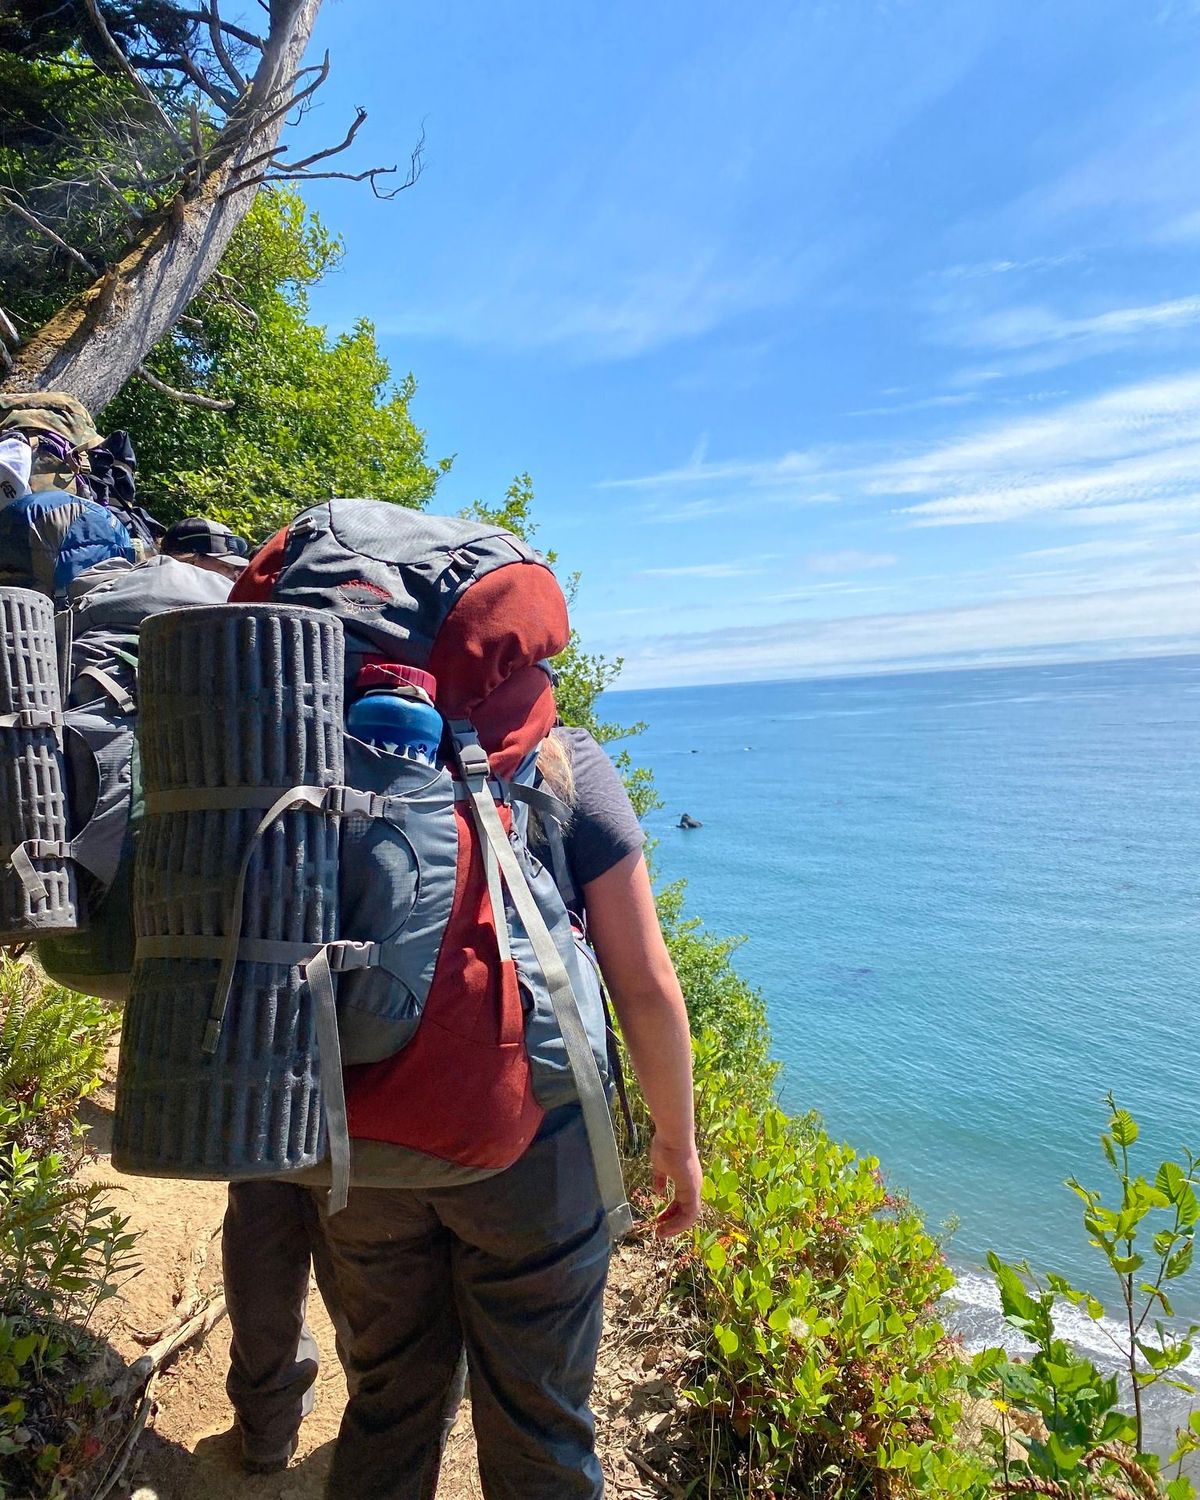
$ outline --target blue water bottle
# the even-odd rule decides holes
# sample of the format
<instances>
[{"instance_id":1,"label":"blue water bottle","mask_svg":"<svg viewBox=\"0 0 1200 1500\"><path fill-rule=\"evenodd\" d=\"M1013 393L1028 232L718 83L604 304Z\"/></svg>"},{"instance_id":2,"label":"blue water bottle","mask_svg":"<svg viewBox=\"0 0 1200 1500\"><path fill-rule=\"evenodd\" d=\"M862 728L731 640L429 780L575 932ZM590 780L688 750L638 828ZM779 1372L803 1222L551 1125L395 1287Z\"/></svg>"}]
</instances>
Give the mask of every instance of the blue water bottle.
<instances>
[{"instance_id":1,"label":"blue water bottle","mask_svg":"<svg viewBox=\"0 0 1200 1500\"><path fill-rule=\"evenodd\" d=\"M444 726L442 718L433 705L437 684L433 675L401 664L385 661L369 661L359 672L355 682L355 697L347 713L347 728L350 734L384 753L436 764Z\"/></svg>"}]
</instances>

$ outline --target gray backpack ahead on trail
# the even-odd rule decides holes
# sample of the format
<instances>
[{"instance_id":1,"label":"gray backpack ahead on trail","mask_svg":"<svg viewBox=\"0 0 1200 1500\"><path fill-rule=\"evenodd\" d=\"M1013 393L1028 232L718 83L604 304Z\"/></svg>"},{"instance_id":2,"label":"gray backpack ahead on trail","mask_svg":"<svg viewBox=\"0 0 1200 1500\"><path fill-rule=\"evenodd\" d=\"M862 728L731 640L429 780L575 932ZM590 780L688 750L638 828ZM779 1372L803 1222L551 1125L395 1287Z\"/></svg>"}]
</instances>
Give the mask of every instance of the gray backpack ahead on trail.
<instances>
[{"instance_id":1,"label":"gray backpack ahead on trail","mask_svg":"<svg viewBox=\"0 0 1200 1500\"><path fill-rule=\"evenodd\" d=\"M538 750L558 718L546 659L565 647L570 631L562 589L544 560L520 539L485 523L422 514L381 502L337 499L311 508L257 553L224 609L187 611L152 621L143 640L141 744L147 803L135 881L137 959L117 1078L113 1160L121 1170L182 1177L271 1178L329 1162L334 1212L366 1151L386 1147L411 1185L448 1185L506 1169L528 1148L546 1111L577 1101L589 1136L601 1200L614 1236L630 1224L607 1098L608 1054L601 988L553 877L529 851L528 817L569 822L570 814L538 781ZM426 673L446 732L435 764L356 739L346 724L360 669L389 663Z\"/></svg>"},{"instance_id":2,"label":"gray backpack ahead on trail","mask_svg":"<svg viewBox=\"0 0 1200 1500\"><path fill-rule=\"evenodd\" d=\"M38 880L49 870L70 870L74 907L4 932L4 941L37 941L37 954L48 975L69 988L119 1001L129 997L134 945L130 896L134 845L140 820L141 798L135 734L139 629L146 618L183 607L224 602L228 580L167 557L155 557L137 567L116 563L97 567L76 581L70 608L56 618L56 639L40 636L36 645L45 671L58 679L58 704L51 756L60 786L62 817L49 839L35 808L25 840L13 838L10 850L32 837L41 857L34 864ZM6 617L4 651L9 660L28 654L28 628ZM19 759L0 742L0 752L10 774ZM16 880L10 853L3 883ZM48 733L45 728L25 730L25 738Z\"/></svg>"}]
</instances>

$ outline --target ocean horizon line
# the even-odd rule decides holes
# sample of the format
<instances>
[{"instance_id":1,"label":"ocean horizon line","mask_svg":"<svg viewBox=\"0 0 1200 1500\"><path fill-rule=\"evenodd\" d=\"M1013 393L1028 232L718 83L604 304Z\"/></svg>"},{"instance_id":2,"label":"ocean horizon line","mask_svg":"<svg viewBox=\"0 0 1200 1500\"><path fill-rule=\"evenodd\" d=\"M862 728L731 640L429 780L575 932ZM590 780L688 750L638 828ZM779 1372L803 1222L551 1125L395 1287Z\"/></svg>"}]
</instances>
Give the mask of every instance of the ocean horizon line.
<instances>
[{"instance_id":1,"label":"ocean horizon line","mask_svg":"<svg viewBox=\"0 0 1200 1500\"><path fill-rule=\"evenodd\" d=\"M1084 667L1156 661L1183 661L1200 658L1199 641L1183 649L1178 642L1159 650L1144 650L1088 655L1045 655L979 660L924 658L917 662L888 665L872 662L857 669L851 664L840 664L828 670L816 670L784 676L742 676L626 687L617 684L604 690L601 701L619 697L650 696L732 686L779 686L810 682L838 682L876 680L899 677L937 676L978 672L1075 666Z\"/></svg>"}]
</instances>

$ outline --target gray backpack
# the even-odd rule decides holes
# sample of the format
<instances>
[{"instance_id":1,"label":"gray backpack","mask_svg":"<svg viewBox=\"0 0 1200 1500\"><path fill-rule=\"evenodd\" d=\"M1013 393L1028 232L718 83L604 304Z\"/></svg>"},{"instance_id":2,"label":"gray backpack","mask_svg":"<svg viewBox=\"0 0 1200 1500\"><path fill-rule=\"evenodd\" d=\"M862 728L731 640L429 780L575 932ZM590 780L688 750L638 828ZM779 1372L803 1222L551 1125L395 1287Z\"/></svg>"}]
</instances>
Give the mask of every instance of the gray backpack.
<instances>
[{"instance_id":1,"label":"gray backpack","mask_svg":"<svg viewBox=\"0 0 1200 1500\"><path fill-rule=\"evenodd\" d=\"M558 717L545 659L565 647L570 632L562 590L542 557L498 527L417 513L382 502L337 499L308 510L256 554L223 610L187 611L153 623L144 642L142 748L146 780L146 819L135 890L138 944L133 996L126 1013L116 1105L113 1161L123 1170L198 1177L276 1176L330 1159L336 1209L362 1149L385 1144L416 1183L466 1181L510 1166L536 1133L544 1111L575 1101L581 1105L610 1228L619 1235L630 1223L609 1111L606 1025L600 986L552 874L531 855L528 816L567 822L571 814L538 783L538 749ZM430 673L446 731L438 765L384 753L349 734L345 715L359 671L371 657Z\"/></svg>"},{"instance_id":2,"label":"gray backpack","mask_svg":"<svg viewBox=\"0 0 1200 1500\"><path fill-rule=\"evenodd\" d=\"M52 859L69 868L78 895L74 912L52 923L38 922L9 940L36 939L38 956L48 975L67 987L119 1002L129 996L134 948L130 894L134 848L141 815L140 779L136 749L137 675L140 625L150 616L180 608L224 601L229 580L166 557L155 557L135 568L123 563L103 565L77 579L69 609L57 617L57 652L43 642L40 648L53 674L56 656L60 704L55 732L65 822ZM22 652L15 627L6 632L5 653Z\"/></svg>"}]
</instances>

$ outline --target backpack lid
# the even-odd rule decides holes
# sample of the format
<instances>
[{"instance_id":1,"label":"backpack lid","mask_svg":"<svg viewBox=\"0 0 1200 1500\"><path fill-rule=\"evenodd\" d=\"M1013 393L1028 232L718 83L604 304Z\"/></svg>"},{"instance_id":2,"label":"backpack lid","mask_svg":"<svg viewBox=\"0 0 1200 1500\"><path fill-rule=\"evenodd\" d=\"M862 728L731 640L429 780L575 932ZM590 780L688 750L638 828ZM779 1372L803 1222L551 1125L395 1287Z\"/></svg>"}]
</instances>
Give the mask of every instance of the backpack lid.
<instances>
[{"instance_id":1,"label":"backpack lid","mask_svg":"<svg viewBox=\"0 0 1200 1500\"><path fill-rule=\"evenodd\" d=\"M336 498L311 507L257 551L231 592L231 603L272 601L329 611L344 620L348 679L352 684L367 658L378 657L425 669L437 680L435 706L446 720L471 719L497 776L513 776L557 718L550 681L538 664L566 647L570 634L565 596L547 561L521 538L483 521L436 515L376 500Z\"/></svg>"},{"instance_id":2,"label":"backpack lid","mask_svg":"<svg viewBox=\"0 0 1200 1500\"><path fill-rule=\"evenodd\" d=\"M59 435L74 449L90 448L99 445L101 439L89 413L80 401L69 393L40 391L28 393L0 393L0 435L14 430L29 432L50 432Z\"/></svg>"},{"instance_id":3,"label":"backpack lid","mask_svg":"<svg viewBox=\"0 0 1200 1500\"><path fill-rule=\"evenodd\" d=\"M94 629L136 632L148 617L178 609L224 603L228 597L231 582L220 574L198 568L163 554L139 564L108 562L81 574L74 587L75 629L77 636Z\"/></svg>"}]
</instances>

